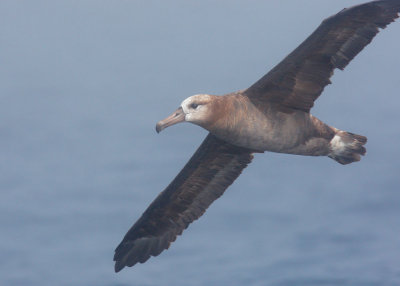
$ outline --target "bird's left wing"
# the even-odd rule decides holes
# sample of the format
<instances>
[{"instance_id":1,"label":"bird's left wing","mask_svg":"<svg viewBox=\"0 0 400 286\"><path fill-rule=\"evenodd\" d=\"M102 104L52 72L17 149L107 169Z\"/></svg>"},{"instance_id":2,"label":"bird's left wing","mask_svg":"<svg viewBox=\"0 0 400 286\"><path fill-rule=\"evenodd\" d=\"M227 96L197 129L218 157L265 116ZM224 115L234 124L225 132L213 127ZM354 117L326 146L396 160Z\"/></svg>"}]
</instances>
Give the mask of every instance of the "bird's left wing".
<instances>
[{"instance_id":1,"label":"bird's left wing","mask_svg":"<svg viewBox=\"0 0 400 286\"><path fill-rule=\"evenodd\" d=\"M189 224L200 217L214 200L220 197L229 185L239 176L242 171L251 161L253 157L251 150L234 146L209 134L187 164L170 184L152 203L127 233L115 251L114 259L116 273L126 266L132 266L139 262L143 263L153 256L157 256L175 240Z\"/></svg>"},{"instance_id":2,"label":"bird's left wing","mask_svg":"<svg viewBox=\"0 0 400 286\"><path fill-rule=\"evenodd\" d=\"M345 9L335 15L324 20L320 26L297 48L262 78L244 92L256 105L276 103L277 108L289 113L296 109L308 112L312 107L315 101L323 91L324 87L330 83L330 79L335 68L344 69L347 65L365 46L369 44L378 32L396 19L400 10L400 0L382 0L370 2Z\"/></svg>"}]
</instances>

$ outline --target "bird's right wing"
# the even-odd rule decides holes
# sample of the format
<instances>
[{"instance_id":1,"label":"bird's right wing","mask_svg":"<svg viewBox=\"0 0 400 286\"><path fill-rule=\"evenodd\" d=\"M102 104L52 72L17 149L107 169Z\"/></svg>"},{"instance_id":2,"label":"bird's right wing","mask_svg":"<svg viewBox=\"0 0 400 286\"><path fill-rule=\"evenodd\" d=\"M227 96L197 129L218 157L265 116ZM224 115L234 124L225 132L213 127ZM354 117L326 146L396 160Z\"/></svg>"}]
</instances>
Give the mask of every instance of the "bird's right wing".
<instances>
[{"instance_id":1,"label":"bird's right wing","mask_svg":"<svg viewBox=\"0 0 400 286\"><path fill-rule=\"evenodd\" d=\"M253 157L251 150L234 146L209 134L189 161L182 170L166 189L157 197L127 233L122 241L116 249L114 259L116 273L126 266L132 266L139 262L143 263L153 256L157 256L175 240L189 224L200 217L214 200L220 197L229 185L239 176L242 171L251 161Z\"/></svg>"}]
</instances>

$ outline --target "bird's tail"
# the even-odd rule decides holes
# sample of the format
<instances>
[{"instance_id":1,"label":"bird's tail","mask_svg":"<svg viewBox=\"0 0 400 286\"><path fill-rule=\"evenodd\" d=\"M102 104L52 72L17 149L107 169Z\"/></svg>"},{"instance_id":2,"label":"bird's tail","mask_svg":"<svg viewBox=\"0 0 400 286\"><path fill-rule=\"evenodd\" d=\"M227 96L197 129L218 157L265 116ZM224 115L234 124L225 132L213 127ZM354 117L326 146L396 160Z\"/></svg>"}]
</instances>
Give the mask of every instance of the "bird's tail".
<instances>
[{"instance_id":1,"label":"bird's tail","mask_svg":"<svg viewBox=\"0 0 400 286\"><path fill-rule=\"evenodd\" d=\"M365 155L366 151L365 147L363 145L367 142L367 138L365 136L353 134L353 133L343 131L336 129L336 133L330 142L330 147L331 151L328 156L341 164L348 164L357 161L361 160L361 155Z\"/></svg>"}]
</instances>

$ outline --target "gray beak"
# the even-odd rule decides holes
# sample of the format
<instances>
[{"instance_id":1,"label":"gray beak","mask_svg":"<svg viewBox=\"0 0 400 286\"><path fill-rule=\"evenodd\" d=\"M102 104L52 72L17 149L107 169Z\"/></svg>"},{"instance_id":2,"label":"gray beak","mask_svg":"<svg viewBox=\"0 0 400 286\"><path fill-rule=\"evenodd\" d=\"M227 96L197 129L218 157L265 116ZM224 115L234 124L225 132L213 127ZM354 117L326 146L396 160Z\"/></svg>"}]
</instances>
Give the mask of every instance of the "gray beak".
<instances>
[{"instance_id":1,"label":"gray beak","mask_svg":"<svg viewBox=\"0 0 400 286\"><path fill-rule=\"evenodd\" d=\"M156 124L156 129L157 133L161 132L164 129L168 127L176 124L185 121L185 115L181 106L175 112L166 118L160 121Z\"/></svg>"}]
</instances>

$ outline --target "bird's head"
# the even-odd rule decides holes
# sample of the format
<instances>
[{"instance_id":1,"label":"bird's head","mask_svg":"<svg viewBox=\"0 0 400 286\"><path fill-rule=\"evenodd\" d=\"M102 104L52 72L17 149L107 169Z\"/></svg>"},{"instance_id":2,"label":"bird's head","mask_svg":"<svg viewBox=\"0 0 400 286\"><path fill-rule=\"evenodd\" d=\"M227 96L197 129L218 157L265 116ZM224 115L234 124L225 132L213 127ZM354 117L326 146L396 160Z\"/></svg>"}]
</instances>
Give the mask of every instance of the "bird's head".
<instances>
[{"instance_id":1,"label":"bird's head","mask_svg":"<svg viewBox=\"0 0 400 286\"><path fill-rule=\"evenodd\" d=\"M156 131L159 133L164 129L175 124L183 122L189 122L200 126L207 129L207 127L214 119L215 115L212 110L215 110L215 104L217 97L213 95L203 94L198 94L189 97L184 100L179 108L168 117L158 122L156 126Z\"/></svg>"}]
</instances>

